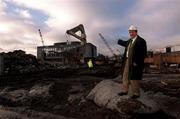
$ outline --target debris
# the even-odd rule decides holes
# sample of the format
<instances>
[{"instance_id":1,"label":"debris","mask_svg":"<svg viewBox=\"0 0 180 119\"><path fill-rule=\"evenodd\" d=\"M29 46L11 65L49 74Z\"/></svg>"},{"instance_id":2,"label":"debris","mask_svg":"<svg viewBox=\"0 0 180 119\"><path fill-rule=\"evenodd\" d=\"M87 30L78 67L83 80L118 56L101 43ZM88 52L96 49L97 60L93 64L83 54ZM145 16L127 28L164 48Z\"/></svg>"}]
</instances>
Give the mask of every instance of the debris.
<instances>
[{"instance_id":1,"label":"debris","mask_svg":"<svg viewBox=\"0 0 180 119\"><path fill-rule=\"evenodd\" d=\"M161 80L161 83L166 86L173 88L180 88L180 80L175 79L173 80L174 79L171 79L167 80Z\"/></svg>"},{"instance_id":2,"label":"debris","mask_svg":"<svg viewBox=\"0 0 180 119\"><path fill-rule=\"evenodd\" d=\"M161 84L165 85L166 87L168 85L167 82L166 82L162 80L161 79Z\"/></svg>"}]
</instances>

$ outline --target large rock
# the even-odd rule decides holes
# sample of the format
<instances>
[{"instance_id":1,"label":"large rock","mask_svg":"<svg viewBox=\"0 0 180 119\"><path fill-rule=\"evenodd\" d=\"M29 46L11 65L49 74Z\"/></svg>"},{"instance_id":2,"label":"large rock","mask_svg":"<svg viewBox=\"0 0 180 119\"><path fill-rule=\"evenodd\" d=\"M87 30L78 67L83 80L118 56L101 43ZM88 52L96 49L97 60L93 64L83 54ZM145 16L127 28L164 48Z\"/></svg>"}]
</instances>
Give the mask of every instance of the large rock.
<instances>
[{"instance_id":1,"label":"large rock","mask_svg":"<svg viewBox=\"0 0 180 119\"><path fill-rule=\"evenodd\" d=\"M89 94L86 98L90 100L93 100L98 106L105 107L110 109L119 111L121 113L153 113L158 111L159 109L156 102L149 98L147 94L142 91L141 90L141 94L142 96L138 99L136 100L130 99L128 95L122 96L118 96L118 93L122 91L122 85L111 80L105 80L103 81L102 81L98 84L95 87Z\"/></svg>"}]
</instances>

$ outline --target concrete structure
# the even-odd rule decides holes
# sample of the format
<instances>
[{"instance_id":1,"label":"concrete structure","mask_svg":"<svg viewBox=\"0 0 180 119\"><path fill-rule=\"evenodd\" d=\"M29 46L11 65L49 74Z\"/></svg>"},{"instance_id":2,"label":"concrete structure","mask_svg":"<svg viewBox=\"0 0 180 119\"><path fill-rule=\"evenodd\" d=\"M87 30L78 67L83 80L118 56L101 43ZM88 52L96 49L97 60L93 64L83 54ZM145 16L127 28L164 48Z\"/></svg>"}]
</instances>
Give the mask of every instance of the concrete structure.
<instances>
[{"instance_id":1,"label":"concrete structure","mask_svg":"<svg viewBox=\"0 0 180 119\"><path fill-rule=\"evenodd\" d=\"M55 43L54 45L48 46L38 46L37 49L37 59L42 60L46 63L55 64L65 65L72 64L78 64L83 62L90 58L95 58L97 55L97 51L96 46L90 43L87 43L83 45L82 46L81 42L74 41L72 42L67 42Z\"/></svg>"},{"instance_id":2,"label":"concrete structure","mask_svg":"<svg viewBox=\"0 0 180 119\"><path fill-rule=\"evenodd\" d=\"M3 73L4 69L4 60L2 59L4 59L2 54L0 54L0 75Z\"/></svg>"}]
</instances>

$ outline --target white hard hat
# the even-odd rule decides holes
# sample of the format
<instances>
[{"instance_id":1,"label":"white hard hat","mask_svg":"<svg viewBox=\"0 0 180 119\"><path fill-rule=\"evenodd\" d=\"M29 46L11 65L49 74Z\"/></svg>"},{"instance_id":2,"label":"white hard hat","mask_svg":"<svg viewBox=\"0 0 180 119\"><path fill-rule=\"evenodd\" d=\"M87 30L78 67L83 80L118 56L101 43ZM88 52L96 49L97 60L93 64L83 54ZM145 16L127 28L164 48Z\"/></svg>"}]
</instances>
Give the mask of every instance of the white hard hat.
<instances>
[{"instance_id":1,"label":"white hard hat","mask_svg":"<svg viewBox=\"0 0 180 119\"><path fill-rule=\"evenodd\" d=\"M137 30L137 27L133 25L131 25L128 30Z\"/></svg>"}]
</instances>

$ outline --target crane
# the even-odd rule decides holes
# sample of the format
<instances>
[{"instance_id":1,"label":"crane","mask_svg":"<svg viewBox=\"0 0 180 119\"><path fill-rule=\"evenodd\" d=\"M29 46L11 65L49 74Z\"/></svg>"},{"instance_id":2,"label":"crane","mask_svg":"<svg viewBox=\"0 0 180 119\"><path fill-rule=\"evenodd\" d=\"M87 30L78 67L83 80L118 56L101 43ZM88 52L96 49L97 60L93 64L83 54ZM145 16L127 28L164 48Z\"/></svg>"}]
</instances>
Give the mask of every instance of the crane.
<instances>
[{"instance_id":1,"label":"crane","mask_svg":"<svg viewBox=\"0 0 180 119\"><path fill-rule=\"evenodd\" d=\"M42 54L41 59L43 63L46 57L46 54L44 42L40 29L38 29L39 33L42 43L43 47L42 50Z\"/></svg>"},{"instance_id":2,"label":"crane","mask_svg":"<svg viewBox=\"0 0 180 119\"><path fill-rule=\"evenodd\" d=\"M99 33L99 35L104 42L105 44L113 55L114 56L116 57L116 55L112 49L109 45L108 43L101 33Z\"/></svg>"},{"instance_id":3,"label":"crane","mask_svg":"<svg viewBox=\"0 0 180 119\"><path fill-rule=\"evenodd\" d=\"M40 29L39 30L38 29L39 33L41 39L43 47L44 46L44 42Z\"/></svg>"}]
</instances>

